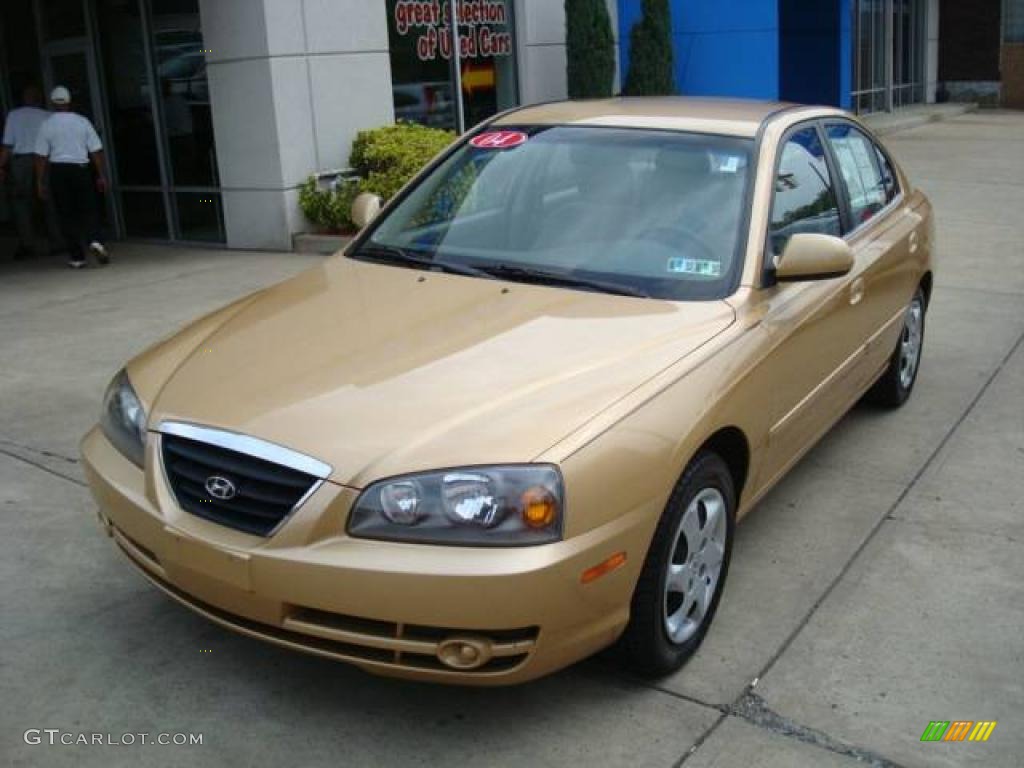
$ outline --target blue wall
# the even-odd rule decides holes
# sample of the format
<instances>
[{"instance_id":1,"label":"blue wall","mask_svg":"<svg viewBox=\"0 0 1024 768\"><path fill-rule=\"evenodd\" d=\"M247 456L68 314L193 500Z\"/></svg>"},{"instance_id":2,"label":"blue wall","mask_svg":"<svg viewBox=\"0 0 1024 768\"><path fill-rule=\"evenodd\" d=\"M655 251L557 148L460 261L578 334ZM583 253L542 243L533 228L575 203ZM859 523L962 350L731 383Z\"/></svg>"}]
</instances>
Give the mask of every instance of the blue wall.
<instances>
[{"instance_id":1,"label":"blue wall","mask_svg":"<svg viewBox=\"0 0 1024 768\"><path fill-rule=\"evenodd\" d=\"M730 96L770 99L779 98L779 33L777 0L671 0L676 87L685 95ZM630 30L641 15L641 0L619 0L619 25L623 81L628 70Z\"/></svg>"},{"instance_id":2,"label":"blue wall","mask_svg":"<svg viewBox=\"0 0 1024 768\"><path fill-rule=\"evenodd\" d=\"M780 32L780 95L784 100L802 103L839 104L839 58L837 49L839 29L838 2L822 2L810 3L805 0L779 0Z\"/></svg>"},{"instance_id":3,"label":"blue wall","mask_svg":"<svg viewBox=\"0 0 1024 768\"><path fill-rule=\"evenodd\" d=\"M851 0L669 0L671 11L676 86L681 94L704 96L728 96L849 105L851 85ZM641 0L619 0L619 26L623 83L628 70L630 31L641 14Z\"/></svg>"}]
</instances>

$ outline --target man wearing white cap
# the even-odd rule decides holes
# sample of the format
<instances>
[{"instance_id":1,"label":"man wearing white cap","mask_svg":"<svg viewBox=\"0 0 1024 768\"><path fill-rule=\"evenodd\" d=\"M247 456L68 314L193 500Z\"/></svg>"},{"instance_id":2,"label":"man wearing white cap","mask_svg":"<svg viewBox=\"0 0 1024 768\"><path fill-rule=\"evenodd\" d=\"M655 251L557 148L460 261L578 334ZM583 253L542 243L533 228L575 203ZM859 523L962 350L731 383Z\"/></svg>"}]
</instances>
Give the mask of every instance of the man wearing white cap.
<instances>
[{"instance_id":1,"label":"man wearing white cap","mask_svg":"<svg viewBox=\"0 0 1024 768\"><path fill-rule=\"evenodd\" d=\"M92 123L85 117L71 111L71 94L65 86L57 86L50 94L55 111L40 127L35 149L37 190L41 199L47 196L46 180L48 170L49 186L70 255L69 265L74 268L86 266L85 251L91 253L102 266L110 261L100 235L96 191L103 193L107 188L102 144Z\"/></svg>"}]
</instances>

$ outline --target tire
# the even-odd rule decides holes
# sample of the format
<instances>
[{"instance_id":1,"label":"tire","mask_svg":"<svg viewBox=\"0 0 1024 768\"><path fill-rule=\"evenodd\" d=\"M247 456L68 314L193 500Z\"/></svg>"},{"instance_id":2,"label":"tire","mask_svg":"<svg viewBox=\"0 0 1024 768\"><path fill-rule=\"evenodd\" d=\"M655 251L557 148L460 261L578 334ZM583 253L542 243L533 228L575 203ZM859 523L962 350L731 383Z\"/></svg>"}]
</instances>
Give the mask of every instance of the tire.
<instances>
[{"instance_id":1,"label":"tire","mask_svg":"<svg viewBox=\"0 0 1024 768\"><path fill-rule=\"evenodd\" d=\"M903 330L885 371L865 396L865 400L872 404L887 408L897 408L903 405L912 393L920 366L925 330L925 318L927 305L924 293L919 286L906 311Z\"/></svg>"},{"instance_id":2,"label":"tire","mask_svg":"<svg viewBox=\"0 0 1024 768\"><path fill-rule=\"evenodd\" d=\"M701 452L691 462L674 489L658 524L632 599L630 620L615 649L620 662L637 674L650 677L663 676L679 669L698 649L716 612L729 566L735 523L735 493L732 477L725 462L715 453ZM674 575L670 586L670 566ZM701 541L707 541L702 551Z\"/></svg>"}]
</instances>

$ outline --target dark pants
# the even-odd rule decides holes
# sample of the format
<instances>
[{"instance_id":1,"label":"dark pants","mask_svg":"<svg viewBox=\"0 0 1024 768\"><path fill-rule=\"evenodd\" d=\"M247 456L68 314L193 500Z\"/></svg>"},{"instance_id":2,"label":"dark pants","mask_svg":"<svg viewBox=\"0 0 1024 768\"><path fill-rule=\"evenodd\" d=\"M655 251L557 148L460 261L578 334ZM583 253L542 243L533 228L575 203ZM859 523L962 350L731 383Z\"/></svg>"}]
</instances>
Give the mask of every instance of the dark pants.
<instances>
[{"instance_id":1,"label":"dark pants","mask_svg":"<svg viewBox=\"0 0 1024 768\"><path fill-rule=\"evenodd\" d=\"M12 211L21 249L27 251L34 251L36 247L35 228L35 205L36 201L34 172L35 154L23 154L11 156L9 184ZM56 249L60 244L56 214L52 201L47 201L43 206L51 249Z\"/></svg>"},{"instance_id":2,"label":"dark pants","mask_svg":"<svg viewBox=\"0 0 1024 768\"><path fill-rule=\"evenodd\" d=\"M84 250L92 242L101 242L97 203L97 194L94 186L91 166L60 163L50 164L49 185L61 229L72 260L84 260Z\"/></svg>"}]
</instances>

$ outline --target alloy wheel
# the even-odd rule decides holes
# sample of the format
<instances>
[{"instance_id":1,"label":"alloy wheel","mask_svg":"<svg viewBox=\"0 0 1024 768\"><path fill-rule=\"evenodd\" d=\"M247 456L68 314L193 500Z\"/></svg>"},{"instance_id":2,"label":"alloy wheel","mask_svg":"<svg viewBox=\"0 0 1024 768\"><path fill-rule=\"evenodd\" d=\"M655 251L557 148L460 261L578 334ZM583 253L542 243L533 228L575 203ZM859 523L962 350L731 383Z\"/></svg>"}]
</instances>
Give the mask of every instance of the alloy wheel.
<instances>
[{"instance_id":1,"label":"alloy wheel","mask_svg":"<svg viewBox=\"0 0 1024 768\"><path fill-rule=\"evenodd\" d=\"M900 344L899 369L900 384L905 389L909 389L913 382L919 363L922 345L924 308L920 297L915 297L907 311L905 322Z\"/></svg>"},{"instance_id":2,"label":"alloy wheel","mask_svg":"<svg viewBox=\"0 0 1024 768\"><path fill-rule=\"evenodd\" d=\"M682 644L695 635L702 625L715 594L721 576L728 528L726 503L721 492L715 488L705 488L695 495L683 515L673 539L674 544L665 579L663 616L665 629L672 643Z\"/></svg>"}]
</instances>

